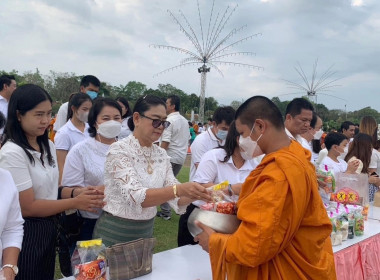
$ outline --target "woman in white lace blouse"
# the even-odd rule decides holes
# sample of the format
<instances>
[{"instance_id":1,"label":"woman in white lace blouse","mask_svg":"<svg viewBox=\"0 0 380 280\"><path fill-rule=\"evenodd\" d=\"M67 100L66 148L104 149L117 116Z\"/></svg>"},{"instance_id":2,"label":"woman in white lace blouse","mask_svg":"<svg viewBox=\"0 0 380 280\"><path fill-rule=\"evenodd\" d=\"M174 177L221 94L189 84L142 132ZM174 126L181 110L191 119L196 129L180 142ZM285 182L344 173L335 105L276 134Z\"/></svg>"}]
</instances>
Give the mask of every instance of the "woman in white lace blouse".
<instances>
[{"instance_id":1,"label":"woman in white lace blouse","mask_svg":"<svg viewBox=\"0 0 380 280\"><path fill-rule=\"evenodd\" d=\"M155 96L146 96L138 99L133 110L133 115L128 122L133 134L111 145L106 161L104 181L105 187L105 205L102 213L96 224L93 237L103 239L103 243L107 246L140 238L152 237L153 231L154 218L157 212L157 206L167 201L175 211L180 214L184 213L187 205L191 202L198 199L209 201L210 197L204 187L197 183L191 182L180 184L174 176L170 162L165 150L154 144L162 134L164 129L170 125L166 120L166 103L160 98Z\"/></svg>"},{"instance_id":2,"label":"woman in white lace blouse","mask_svg":"<svg viewBox=\"0 0 380 280\"><path fill-rule=\"evenodd\" d=\"M78 143L71 149L67 155L63 171L62 182L62 186L73 187L73 196L77 195L90 186L100 190L102 194L104 187L104 167L107 153L111 144L115 142L121 128L121 109L119 103L112 99L99 97L95 99L88 116L88 123L89 127L88 132L90 137L85 140ZM80 231L79 240L87 240L92 239L93 230L96 222L100 215L102 210L98 208L96 213L85 211L80 211L83 221ZM75 247L74 243L71 247Z\"/></svg>"}]
</instances>

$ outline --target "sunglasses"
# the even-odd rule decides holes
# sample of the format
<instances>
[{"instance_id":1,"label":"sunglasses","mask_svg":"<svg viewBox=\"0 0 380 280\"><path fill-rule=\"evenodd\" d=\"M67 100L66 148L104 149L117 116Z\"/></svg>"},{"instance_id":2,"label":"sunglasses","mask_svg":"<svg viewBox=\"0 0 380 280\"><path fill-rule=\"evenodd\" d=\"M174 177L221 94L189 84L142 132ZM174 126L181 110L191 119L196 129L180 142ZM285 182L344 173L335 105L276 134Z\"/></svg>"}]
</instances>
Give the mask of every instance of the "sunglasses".
<instances>
[{"instance_id":1,"label":"sunglasses","mask_svg":"<svg viewBox=\"0 0 380 280\"><path fill-rule=\"evenodd\" d=\"M165 120L163 121L159 119L154 119L149 117L142 114L140 114L142 118L143 117L146 118L150 120L152 120L152 126L155 128L157 128L161 126L161 124L164 128L165 129L169 127L170 126L170 122Z\"/></svg>"}]
</instances>

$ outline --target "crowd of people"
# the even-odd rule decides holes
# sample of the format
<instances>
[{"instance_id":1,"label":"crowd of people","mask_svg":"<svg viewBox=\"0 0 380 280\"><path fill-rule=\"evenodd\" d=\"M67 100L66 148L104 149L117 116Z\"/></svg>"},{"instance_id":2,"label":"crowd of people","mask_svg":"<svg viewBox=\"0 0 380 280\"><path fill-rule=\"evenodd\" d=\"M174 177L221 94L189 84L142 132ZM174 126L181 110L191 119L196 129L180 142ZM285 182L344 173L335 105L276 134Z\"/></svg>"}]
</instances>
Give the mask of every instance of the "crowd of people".
<instances>
[{"instance_id":1,"label":"crowd of people","mask_svg":"<svg viewBox=\"0 0 380 280\"><path fill-rule=\"evenodd\" d=\"M78 92L71 94L69 100L60 106L54 125L52 121L52 100L48 92L39 86L28 84L18 87L13 76L0 76L0 134L1 138L0 161L0 188L3 194L0 198L0 265L6 279L54 279L58 214L77 215L83 221L78 227L79 234L69 245L72 254L76 241L101 238L106 246L153 236L155 216L169 221L173 210L180 215L178 230L178 246L200 244L210 255L213 279L289 279L335 279L335 269L330 237L332 226L322 202L331 199L324 192L324 181L318 179L317 169L327 168L335 173L368 173L369 201L380 186L380 158L377 121L371 116L363 117L357 130L352 122L343 121L340 132L324 133L322 119L307 99L297 98L288 103L284 117L272 101L262 96L251 97L236 110L229 106L222 106L216 109L208 123L190 122L180 114L180 98L175 95L168 96L166 100L152 95L140 96L132 110L127 99L120 97L116 99L99 97L100 80L92 75L83 76ZM234 234L222 234L201 223L196 224L204 231L193 238L186 225L191 212L212 200L206 188L227 180L229 181L228 192L238 197L237 216L242 223ZM190 145L191 152L189 182L181 183L176 178L185 162Z\"/></svg>"}]
</instances>

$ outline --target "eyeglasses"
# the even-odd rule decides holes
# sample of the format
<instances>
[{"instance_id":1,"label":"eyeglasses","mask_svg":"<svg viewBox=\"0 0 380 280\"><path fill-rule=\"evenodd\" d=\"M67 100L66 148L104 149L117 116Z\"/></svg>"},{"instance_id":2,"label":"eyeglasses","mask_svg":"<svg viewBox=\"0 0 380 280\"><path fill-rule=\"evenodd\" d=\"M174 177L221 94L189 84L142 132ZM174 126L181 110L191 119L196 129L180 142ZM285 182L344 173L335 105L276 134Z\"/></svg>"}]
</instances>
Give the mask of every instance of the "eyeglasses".
<instances>
[{"instance_id":1,"label":"eyeglasses","mask_svg":"<svg viewBox=\"0 0 380 280\"><path fill-rule=\"evenodd\" d=\"M161 124L164 128L165 129L169 127L170 126L170 122L168 121L163 121L159 119L154 119L149 117L142 114L140 114L141 116L150 120L152 120L152 126L155 128L157 128L161 126Z\"/></svg>"}]
</instances>

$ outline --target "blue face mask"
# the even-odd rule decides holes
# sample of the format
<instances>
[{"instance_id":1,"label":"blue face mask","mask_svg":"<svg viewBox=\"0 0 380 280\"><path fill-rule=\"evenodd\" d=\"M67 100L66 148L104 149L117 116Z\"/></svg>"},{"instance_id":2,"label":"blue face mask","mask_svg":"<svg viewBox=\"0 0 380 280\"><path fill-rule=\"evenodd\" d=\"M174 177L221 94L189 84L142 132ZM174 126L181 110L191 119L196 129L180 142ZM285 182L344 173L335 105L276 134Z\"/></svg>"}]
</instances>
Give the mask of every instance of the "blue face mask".
<instances>
[{"instance_id":1,"label":"blue face mask","mask_svg":"<svg viewBox=\"0 0 380 280\"><path fill-rule=\"evenodd\" d=\"M221 140L225 140L227 136L228 132L229 131L219 130L218 131L216 137L220 139Z\"/></svg>"},{"instance_id":2,"label":"blue face mask","mask_svg":"<svg viewBox=\"0 0 380 280\"><path fill-rule=\"evenodd\" d=\"M98 95L98 93L94 91L87 91L86 93L89 95L92 100L96 98Z\"/></svg>"}]
</instances>

